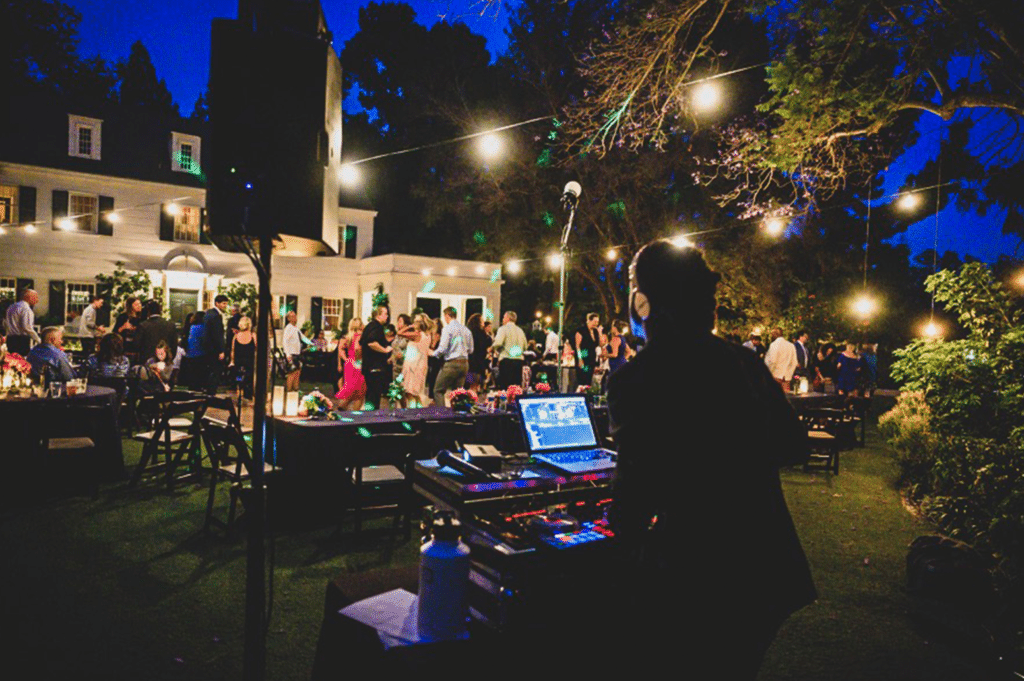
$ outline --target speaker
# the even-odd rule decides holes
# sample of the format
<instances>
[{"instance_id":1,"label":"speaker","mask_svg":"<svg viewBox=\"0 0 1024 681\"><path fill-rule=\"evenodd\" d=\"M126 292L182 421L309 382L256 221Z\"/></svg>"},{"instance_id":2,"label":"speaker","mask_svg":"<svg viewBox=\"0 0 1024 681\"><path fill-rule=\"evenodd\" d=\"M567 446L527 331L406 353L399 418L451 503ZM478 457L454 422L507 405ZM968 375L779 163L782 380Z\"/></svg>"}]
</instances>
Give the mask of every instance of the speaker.
<instances>
[{"instance_id":1,"label":"speaker","mask_svg":"<svg viewBox=\"0 0 1024 681\"><path fill-rule=\"evenodd\" d=\"M325 36L299 32L282 25L255 30L236 20L213 20L209 101L210 135L207 153L207 190L208 233L220 247L231 249L234 235L277 238L279 250L288 255L336 254L338 247L338 210L341 145L341 65Z\"/></svg>"}]
</instances>

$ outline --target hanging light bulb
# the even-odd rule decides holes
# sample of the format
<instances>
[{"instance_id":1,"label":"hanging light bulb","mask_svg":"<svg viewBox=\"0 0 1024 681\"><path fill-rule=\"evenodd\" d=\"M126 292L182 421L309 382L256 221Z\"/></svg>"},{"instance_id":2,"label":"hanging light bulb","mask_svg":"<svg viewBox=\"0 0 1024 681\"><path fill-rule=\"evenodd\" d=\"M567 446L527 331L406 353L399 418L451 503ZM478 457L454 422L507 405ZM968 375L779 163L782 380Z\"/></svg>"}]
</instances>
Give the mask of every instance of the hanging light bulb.
<instances>
[{"instance_id":1,"label":"hanging light bulb","mask_svg":"<svg viewBox=\"0 0 1024 681\"><path fill-rule=\"evenodd\" d=\"M563 256L559 253L554 253L549 255L547 260L549 265L552 269L559 269L563 265L564 261Z\"/></svg>"},{"instance_id":2,"label":"hanging light bulb","mask_svg":"<svg viewBox=\"0 0 1024 681\"><path fill-rule=\"evenodd\" d=\"M686 248L693 247L692 241L685 235L679 235L668 240L678 248Z\"/></svg>"},{"instance_id":3,"label":"hanging light bulb","mask_svg":"<svg viewBox=\"0 0 1024 681\"><path fill-rule=\"evenodd\" d=\"M922 329L922 334L928 338L939 338L942 334L942 328L933 320L931 320L925 324Z\"/></svg>"},{"instance_id":4,"label":"hanging light bulb","mask_svg":"<svg viewBox=\"0 0 1024 681\"><path fill-rule=\"evenodd\" d=\"M786 229L786 221L779 217L772 217L764 221L764 230L769 236L776 237L783 235Z\"/></svg>"},{"instance_id":5,"label":"hanging light bulb","mask_svg":"<svg viewBox=\"0 0 1024 681\"><path fill-rule=\"evenodd\" d=\"M618 257L618 251L614 248L610 248L606 253L606 259L610 261L615 261Z\"/></svg>"},{"instance_id":6,"label":"hanging light bulb","mask_svg":"<svg viewBox=\"0 0 1024 681\"><path fill-rule=\"evenodd\" d=\"M909 192L901 196L898 201L897 204L900 209L906 212L910 212L916 209L921 204L921 197L919 193Z\"/></svg>"},{"instance_id":7,"label":"hanging light bulb","mask_svg":"<svg viewBox=\"0 0 1024 681\"><path fill-rule=\"evenodd\" d=\"M853 309L855 313L864 318L871 316L877 309L877 304L871 297L866 294L862 294L855 299L853 303Z\"/></svg>"},{"instance_id":8,"label":"hanging light bulb","mask_svg":"<svg viewBox=\"0 0 1024 681\"><path fill-rule=\"evenodd\" d=\"M517 260L513 260L508 262L507 267L508 272L512 274L518 274L522 269L522 263Z\"/></svg>"}]
</instances>

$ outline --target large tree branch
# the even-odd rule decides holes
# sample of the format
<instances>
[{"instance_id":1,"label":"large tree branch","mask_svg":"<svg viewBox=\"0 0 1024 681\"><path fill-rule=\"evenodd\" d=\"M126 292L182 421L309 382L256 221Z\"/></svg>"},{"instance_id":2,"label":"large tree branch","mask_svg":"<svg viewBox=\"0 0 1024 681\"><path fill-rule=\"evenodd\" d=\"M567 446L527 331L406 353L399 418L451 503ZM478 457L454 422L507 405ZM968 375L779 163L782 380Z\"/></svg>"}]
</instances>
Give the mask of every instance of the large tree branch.
<instances>
[{"instance_id":1,"label":"large tree branch","mask_svg":"<svg viewBox=\"0 0 1024 681\"><path fill-rule=\"evenodd\" d=\"M950 120L956 112L963 109L982 108L1002 109L1024 117L1024 102L999 95L990 93L959 93L943 99L942 103L938 105L929 102L909 100L900 104L895 107L897 111L912 109L922 110L933 114L946 120Z\"/></svg>"}]
</instances>

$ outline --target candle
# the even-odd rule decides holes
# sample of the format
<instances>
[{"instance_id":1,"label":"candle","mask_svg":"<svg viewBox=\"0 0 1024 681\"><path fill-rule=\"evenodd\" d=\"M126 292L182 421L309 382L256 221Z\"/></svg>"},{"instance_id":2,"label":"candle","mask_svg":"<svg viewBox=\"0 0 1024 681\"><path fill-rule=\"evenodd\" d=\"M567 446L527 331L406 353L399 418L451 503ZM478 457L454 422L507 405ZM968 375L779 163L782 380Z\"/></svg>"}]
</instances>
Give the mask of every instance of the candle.
<instances>
[{"instance_id":1,"label":"candle","mask_svg":"<svg viewBox=\"0 0 1024 681\"><path fill-rule=\"evenodd\" d=\"M280 416L284 414L285 388L284 386L275 386L273 391L272 410L272 414Z\"/></svg>"},{"instance_id":2,"label":"candle","mask_svg":"<svg viewBox=\"0 0 1024 681\"><path fill-rule=\"evenodd\" d=\"M798 391L800 393L805 394L809 392L809 383L807 377L801 377L799 382L799 386Z\"/></svg>"},{"instance_id":3,"label":"candle","mask_svg":"<svg viewBox=\"0 0 1024 681\"><path fill-rule=\"evenodd\" d=\"M287 393L285 401L285 414L288 416L298 416L299 398L299 392L294 391Z\"/></svg>"}]
</instances>

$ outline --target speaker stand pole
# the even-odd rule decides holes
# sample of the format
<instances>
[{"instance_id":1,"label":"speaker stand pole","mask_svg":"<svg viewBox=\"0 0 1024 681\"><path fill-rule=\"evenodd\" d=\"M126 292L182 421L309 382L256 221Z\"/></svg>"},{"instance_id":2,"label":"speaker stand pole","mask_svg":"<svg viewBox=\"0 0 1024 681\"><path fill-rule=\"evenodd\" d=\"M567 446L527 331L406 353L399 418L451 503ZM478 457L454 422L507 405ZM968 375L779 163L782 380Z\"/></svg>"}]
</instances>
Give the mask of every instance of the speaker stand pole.
<instances>
[{"instance_id":1,"label":"speaker stand pole","mask_svg":"<svg viewBox=\"0 0 1024 681\"><path fill-rule=\"evenodd\" d=\"M269 371L269 344L271 305L270 282L273 238L265 235L259 238L259 252L262 270L258 270L258 291L256 361L256 380L253 408L252 469L250 473L251 490L246 508L246 516L248 524L243 677L244 681L263 681L266 676L266 611L265 568L266 501L264 479L264 463L267 451L272 449L272 439L266 417Z\"/></svg>"},{"instance_id":2,"label":"speaker stand pole","mask_svg":"<svg viewBox=\"0 0 1024 681\"><path fill-rule=\"evenodd\" d=\"M569 215L562 234L560 244L560 262L559 295L558 344L556 365L558 369L558 390L562 393L567 392L569 383L569 374L567 368L563 368L562 363L564 340L564 334L566 271L566 265L568 254L568 239L572 228L576 207L576 198L568 200ZM575 352L579 350L574 350L573 361L575 365Z\"/></svg>"}]
</instances>

